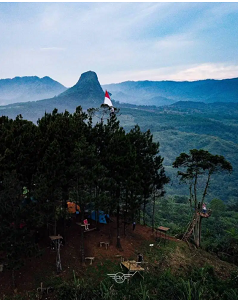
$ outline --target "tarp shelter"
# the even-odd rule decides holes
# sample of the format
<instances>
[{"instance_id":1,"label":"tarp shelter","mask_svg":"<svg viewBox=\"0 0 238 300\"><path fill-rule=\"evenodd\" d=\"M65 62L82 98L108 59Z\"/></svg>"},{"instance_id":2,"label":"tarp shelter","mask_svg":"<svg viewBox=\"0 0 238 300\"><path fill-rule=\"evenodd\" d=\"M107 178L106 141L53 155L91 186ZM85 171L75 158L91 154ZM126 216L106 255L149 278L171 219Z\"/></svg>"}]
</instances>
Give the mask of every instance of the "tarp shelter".
<instances>
[{"instance_id":1,"label":"tarp shelter","mask_svg":"<svg viewBox=\"0 0 238 300\"><path fill-rule=\"evenodd\" d=\"M67 202L68 212L71 213L76 213L76 211L80 211L80 209L79 205L75 204L77 203L71 202Z\"/></svg>"},{"instance_id":2,"label":"tarp shelter","mask_svg":"<svg viewBox=\"0 0 238 300\"><path fill-rule=\"evenodd\" d=\"M91 219L96 221L96 215L97 217L97 221L100 223L107 224L106 217L109 219L110 219L109 215L104 213L103 211L99 210L97 214L97 211L92 211L90 216L88 217L91 218Z\"/></svg>"},{"instance_id":3,"label":"tarp shelter","mask_svg":"<svg viewBox=\"0 0 238 300\"><path fill-rule=\"evenodd\" d=\"M23 201L22 199L22 204L25 205L32 203L37 203L37 201L38 200L34 199L35 198L31 196L30 198L24 197Z\"/></svg>"}]
</instances>

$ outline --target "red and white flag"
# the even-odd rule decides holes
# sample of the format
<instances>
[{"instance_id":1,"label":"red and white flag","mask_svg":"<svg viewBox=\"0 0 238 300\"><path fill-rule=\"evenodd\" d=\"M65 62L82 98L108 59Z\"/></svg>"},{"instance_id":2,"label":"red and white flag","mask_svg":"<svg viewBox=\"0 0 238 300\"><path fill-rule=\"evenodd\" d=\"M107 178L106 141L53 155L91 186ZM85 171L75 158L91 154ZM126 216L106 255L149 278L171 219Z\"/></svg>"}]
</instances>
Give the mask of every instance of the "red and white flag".
<instances>
[{"instance_id":1,"label":"red and white flag","mask_svg":"<svg viewBox=\"0 0 238 300\"><path fill-rule=\"evenodd\" d=\"M113 105L111 101L110 97L107 91L106 90L105 95L104 104L108 105L109 107L113 107Z\"/></svg>"}]
</instances>

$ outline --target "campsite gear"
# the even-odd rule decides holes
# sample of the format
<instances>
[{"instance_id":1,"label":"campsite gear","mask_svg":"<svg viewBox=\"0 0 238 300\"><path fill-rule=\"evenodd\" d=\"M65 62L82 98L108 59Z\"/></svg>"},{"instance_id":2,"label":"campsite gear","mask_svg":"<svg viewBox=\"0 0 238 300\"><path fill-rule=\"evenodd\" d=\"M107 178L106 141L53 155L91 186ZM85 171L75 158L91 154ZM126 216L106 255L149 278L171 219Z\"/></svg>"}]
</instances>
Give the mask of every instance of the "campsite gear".
<instances>
[{"instance_id":1,"label":"campsite gear","mask_svg":"<svg viewBox=\"0 0 238 300\"><path fill-rule=\"evenodd\" d=\"M89 218L91 218L91 219L96 221L96 220L100 223L107 224L107 219L106 221L105 214L109 220L110 220L110 219L109 215L104 213L103 211L99 210L97 214L97 211L92 211L90 216L89 214Z\"/></svg>"},{"instance_id":2,"label":"campsite gear","mask_svg":"<svg viewBox=\"0 0 238 300\"><path fill-rule=\"evenodd\" d=\"M79 205L75 204L77 203L71 202L67 202L67 204L68 212L71 213L75 214L78 210L79 213L80 209Z\"/></svg>"}]
</instances>

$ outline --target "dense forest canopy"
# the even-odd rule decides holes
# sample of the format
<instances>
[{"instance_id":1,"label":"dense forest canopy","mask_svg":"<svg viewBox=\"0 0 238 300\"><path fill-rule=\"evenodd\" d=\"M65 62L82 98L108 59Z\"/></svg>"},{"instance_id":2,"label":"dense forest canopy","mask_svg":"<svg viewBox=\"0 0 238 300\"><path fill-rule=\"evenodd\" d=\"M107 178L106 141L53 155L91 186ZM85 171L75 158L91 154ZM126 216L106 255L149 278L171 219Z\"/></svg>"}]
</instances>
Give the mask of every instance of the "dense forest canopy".
<instances>
[{"instance_id":1,"label":"dense forest canopy","mask_svg":"<svg viewBox=\"0 0 238 300\"><path fill-rule=\"evenodd\" d=\"M51 113L47 113L35 124L23 119L21 115L17 116L15 120L2 116L0 120L1 129L0 134L0 166L1 170L0 179L0 213L2 224L0 231L1 244L0 250L5 251L13 269L20 260L20 256L34 250L34 234L40 228L49 224L54 224L53 234L57 234L57 221L62 218L64 223L67 216L67 201L76 202L80 207L82 215L87 205L97 210L102 209L109 212L114 212L117 217L118 237L117 246L121 248L119 220L122 210L124 220L131 222L140 218L140 210L143 203L143 212L145 217L145 208L151 198L151 193L157 190L160 194L164 194L164 185L170 180L166 175L162 164L163 160L159 153L159 143L153 142L151 131L142 132L138 125L126 133L119 123L115 114L108 118L93 125L92 115L83 112L81 107L77 107L73 115L68 112L60 113L55 108Z\"/></svg>"}]
</instances>

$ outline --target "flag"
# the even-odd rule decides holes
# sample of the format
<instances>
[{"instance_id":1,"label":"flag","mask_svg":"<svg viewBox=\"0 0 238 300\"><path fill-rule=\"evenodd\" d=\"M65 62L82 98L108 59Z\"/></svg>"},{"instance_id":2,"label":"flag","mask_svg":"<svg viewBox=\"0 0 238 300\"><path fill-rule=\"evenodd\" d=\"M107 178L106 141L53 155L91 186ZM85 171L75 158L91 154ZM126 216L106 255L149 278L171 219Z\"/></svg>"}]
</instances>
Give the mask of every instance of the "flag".
<instances>
[{"instance_id":1,"label":"flag","mask_svg":"<svg viewBox=\"0 0 238 300\"><path fill-rule=\"evenodd\" d=\"M109 107L113 107L113 105L111 101L110 97L107 91L106 90L105 95L104 104L108 105Z\"/></svg>"}]
</instances>

